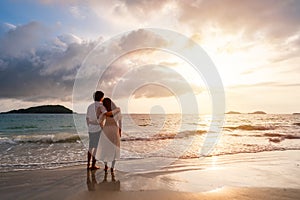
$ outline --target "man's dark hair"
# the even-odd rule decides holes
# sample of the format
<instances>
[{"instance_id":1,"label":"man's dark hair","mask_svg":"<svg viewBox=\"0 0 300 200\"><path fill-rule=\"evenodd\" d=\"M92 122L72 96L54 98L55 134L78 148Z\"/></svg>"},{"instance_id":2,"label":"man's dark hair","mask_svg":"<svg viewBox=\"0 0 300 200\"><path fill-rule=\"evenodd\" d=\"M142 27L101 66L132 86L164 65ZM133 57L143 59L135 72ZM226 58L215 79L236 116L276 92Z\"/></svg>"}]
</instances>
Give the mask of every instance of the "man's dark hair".
<instances>
[{"instance_id":1,"label":"man's dark hair","mask_svg":"<svg viewBox=\"0 0 300 200\"><path fill-rule=\"evenodd\" d=\"M94 97L94 101L99 101L104 97L104 93L101 91L96 91L93 96Z\"/></svg>"}]
</instances>

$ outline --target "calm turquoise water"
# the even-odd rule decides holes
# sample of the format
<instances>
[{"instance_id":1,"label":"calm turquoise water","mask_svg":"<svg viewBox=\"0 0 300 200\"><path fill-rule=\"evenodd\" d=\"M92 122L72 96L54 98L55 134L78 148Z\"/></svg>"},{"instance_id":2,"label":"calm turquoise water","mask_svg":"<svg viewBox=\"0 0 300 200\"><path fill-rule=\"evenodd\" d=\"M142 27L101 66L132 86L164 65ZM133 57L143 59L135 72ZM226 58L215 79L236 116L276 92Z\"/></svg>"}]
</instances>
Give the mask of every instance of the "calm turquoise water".
<instances>
[{"instance_id":1,"label":"calm turquoise water","mask_svg":"<svg viewBox=\"0 0 300 200\"><path fill-rule=\"evenodd\" d=\"M295 150L300 149L300 115L257 115L241 114L239 115L226 115L226 122L223 127L223 131L219 134L207 134L211 121L210 116L200 115L123 115L123 132L121 144L121 159L138 159L151 157L184 158L196 158L200 156L201 149L205 147L204 142L207 136L214 137L213 140L216 144L211 154L217 156L219 155L266 151L289 150ZM86 148L88 140L87 129L85 123L85 115L78 114L74 115L68 114L7 114L5 115L0 115L0 171L18 170L44 168L52 168L76 165L84 163L86 159ZM76 127L74 121L74 117L76 122Z\"/></svg>"}]
</instances>

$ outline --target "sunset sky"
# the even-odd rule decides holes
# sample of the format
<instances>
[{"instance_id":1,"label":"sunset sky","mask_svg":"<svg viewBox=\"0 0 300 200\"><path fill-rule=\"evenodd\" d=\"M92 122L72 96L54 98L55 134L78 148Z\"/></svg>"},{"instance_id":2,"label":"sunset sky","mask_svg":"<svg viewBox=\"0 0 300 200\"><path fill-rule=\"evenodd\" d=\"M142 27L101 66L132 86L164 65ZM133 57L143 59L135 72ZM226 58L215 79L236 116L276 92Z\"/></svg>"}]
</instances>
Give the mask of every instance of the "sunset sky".
<instances>
[{"instance_id":1,"label":"sunset sky","mask_svg":"<svg viewBox=\"0 0 300 200\"><path fill-rule=\"evenodd\" d=\"M72 100L74 81L83 61L96 46L118 35L127 32L126 37L122 37L122 41L107 49L107 53L116 53L110 49L125 49L136 43L142 43L146 40L152 40L163 47L169 44L162 39L156 39L142 28L152 28L167 29L182 34L202 47L213 61L223 82L226 99L226 111L251 112L261 110L271 113L287 113L300 112L300 78L300 1L296 0L193 0L182 1L170 0L153 1L143 0L108 1L96 0L21 0L1 0L0 5L0 112L14 109L47 104L61 104L80 112L85 112L86 107L92 100L92 94L83 98L79 106L74 106ZM191 91L197 100L200 113L209 113L211 109L210 94L204 80L194 72L192 67L178 56L164 51L144 49L124 55L110 65L100 81L98 88L104 91L107 96L113 96L112 91L115 91L114 99L119 106L126 107L125 112L142 113L159 112L162 107L167 112L180 112L182 105L178 105L178 97L187 97ZM145 80L154 83L159 80L159 84L144 84ZM134 93L126 92L135 87ZM170 89L174 88L173 94Z\"/></svg>"}]
</instances>

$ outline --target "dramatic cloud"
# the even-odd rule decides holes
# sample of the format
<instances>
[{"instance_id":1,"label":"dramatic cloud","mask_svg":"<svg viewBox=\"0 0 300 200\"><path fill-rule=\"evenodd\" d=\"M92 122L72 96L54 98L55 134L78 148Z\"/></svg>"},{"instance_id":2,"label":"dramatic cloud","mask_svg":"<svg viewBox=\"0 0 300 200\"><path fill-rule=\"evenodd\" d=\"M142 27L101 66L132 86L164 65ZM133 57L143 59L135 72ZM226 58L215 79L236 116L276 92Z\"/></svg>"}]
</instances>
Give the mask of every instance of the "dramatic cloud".
<instances>
[{"instance_id":1,"label":"dramatic cloud","mask_svg":"<svg viewBox=\"0 0 300 200\"><path fill-rule=\"evenodd\" d=\"M47 36L47 29L37 22L30 22L28 24L11 29L3 35L0 39L0 47L1 57L16 57L25 56L31 53L34 53L34 50L40 45L41 45L44 40Z\"/></svg>"},{"instance_id":2,"label":"dramatic cloud","mask_svg":"<svg viewBox=\"0 0 300 200\"><path fill-rule=\"evenodd\" d=\"M197 78L184 78L170 69L187 66L179 64L175 59L167 59L166 54L158 56L153 50L128 52L152 44L162 47L171 46L169 38L163 38L150 31L145 31L142 27L152 27L173 30L183 34L192 39L202 46L214 61L225 84L231 90L236 91L246 89L255 91L263 88L276 89L284 92L283 87L292 87L288 94L290 98L299 84L297 75L299 71L300 39L300 1L294 0L255 0L251 1L229 0L189 0L185 1L173 0L152 1L142 0L114 0L110 1L100 0L68 0L64 1L54 0L35 0L27 3L33 4L46 13L39 15L31 15L30 11L26 11L30 19L37 20L29 22L19 21L10 15L12 21L6 21L0 25L0 101L7 103L7 99L19 99L27 101L39 101L45 99L65 101L70 101L75 79L81 83L82 87L80 91L81 98L90 100L92 90L98 88L105 91L108 96L118 91L118 98L126 98L130 92L135 98L151 98L171 96L170 89L183 96L191 90L198 94L202 91L185 80L190 80L194 83L198 82ZM108 40L110 45L96 48L98 44ZM129 31L114 41L110 41L111 37L115 37L125 31ZM57 14L45 16L57 9ZM238 95L233 97L235 103L239 100ZM281 101L271 97L275 93L270 93L270 99ZM153 84L158 82L166 87ZM80 76L75 75L82 69ZM158 66L167 68L158 70ZM184 48L192 48L187 44ZM115 58L116 54L121 58ZM90 59L86 60L88 54Z\"/></svg>"},{"instance_id":3,"label":"dramatic cloud","mask_svg":"<svg viewBox=\"0 0 300 200\"><path fill-rule=\"evenodd\" d=\"M102 0L89 0L84 2L77 0L57 1L59 0L38 0L43 3L68 6L75 17L81 16L80 6L88 7L100 17L105 15L107 21L119 20L119 26L128 25L134 25L129 19L146 23L145 20L150 21L159 16L160 21L169 20L169 26L165 28L175 28L185 33L189 33L193 32L202 35L206 33L209 27L215 30L221 29L224 34L234 34L242 32L249 40L264 38L271 41L288 37L299 33L300 6L300 2L295 0L266 0L262 1L258 0L249 1L231 0L189 0L185 1L171 0L154 1L142 0L127 0L123 1L117 0L108 1ZM168 15L175 19L165 18Z\"/></svg>"},{"instance_id":4,"label":"dramatic cloud","mask_svg":"<svg viewBox=\"0 0 300 200\"><path fill-rule=\"evenodd\" d=\"M117 14L120 10L121 6L123 7L123 11L127 11L126 14L132 13L133 14L137 16L146 17L147 17L151 14L154 14L160 11L172 1L168 0L155 1L141 0L126 0L124 1L115 1L120 3L118 7L117 7L115 11Z\"/></svg>"},{"instance_id":5,"label":"dramatic cloud","mask_svg":"<svg viewBox=\"0 0 300 200\"><path fill-rule=\"evenodd\" d=\"M152 44L158 46L163 47L167 45L167 41L163 38L150 31L146 31L141 29L139 30L130 32L130 33L122 37L120 41L119 46L125 51L137 48L138 47L146 47L150 45L148 44Z\"/></svg>"},{"instance_id":6,"label":"dramatic cloud","mask_svg":"<svg viewBox=\"0 0 300 200\"><path fill-rule=\"evenodd\" d=\"M193 93L196 86L192 85L169 65L165 68L160 67L158 70L159 63L166 63L168 56L160 56L157 49L142 49L146 47L153 47L162 48L168 45L169 41L161 36L150 30L142 30L133 31L121 36L115 38L108 43L99 46L90 53L81 69L76 81L75 99L79 101L88 98L93 91L97 88L104 91L106 95L119 99L124 98L129 98L131 95L136 98L145 98L164 97L176 95L182 95L188 93ZM163 87L154 87L158 89L153 92L153 86L145 88L136 92L134 91L141 87L152 84L160 85ZM201 91L196 89L198 94ZM164 51L164 55L168 54Z\"/></svg>"},{"instance_id":7,"label":"dramatic cloud","mask_svg":"<svg viewBox=\"0 0 300 200\"><path fill-rule=\"evenodd\" d=\"M135 28L141 26L147 26L154 27L158 26L166 28L174 29L188 35L197 36L200 41L208 37L218 36L223 38L227 35L231 35L242 38L244 43L252 42L251 46L267 42L274 44L278 47L285 48L289 45L297 46L297 42L292 42L286 43L286 40L290 37L296 36L300 34L300 28L299 24L300 14L300 2L292 0L283 1L281 0L267 0L261 1L257 0L251 1L229 0L189 0L185 1L169 0L158 1L136 0L121 1L117 0L108 1L98 0L79 1L73 0L66 1L48 0L41 2L67 6L71 9L75 18L79 16L82 8L89 9L101 19L112 23L111 26L119 27L119 31L126 29ZM245 44L246 48L249 48L249 44ZM88 15L88 11L84 12Z\"/></svg>"},{"instance_id":8,"label":"dramatic cloud","mask_svg":"<svg viewBox=\"0 0 300 200\"><path fill-rule=\"evenodd\" d=\"M170 67L161 65L145 65L141 66L137 66L133 68L127 70L121 77L109 76L113 74L109 71L119 68L115 66L110 70L108 70L108 73L103 74L104 80L99 84L98 88L104 88L108 91L107 94L116 98L129 98L131 95L135 98L151 98L164 97L175 96L177 97L184 94L191 93L199 94L201 91L200 87L192 84L187 80L180 74ZM109 77L113 78L110 81Z\"/></svg>"},{"instance_id":9,"label":"dramatic cloud","mask_svg":"<svg viewBox=\"0 0 300 200\"><path fill-rule=\"evenodd\" d=\"M180 20L184 23L188 23L196 30L201 30L205 24L215 25L216 28L221 28L225 31L232 32L244 31L245 34L254 34L256 33L267 34L273 38L278 38L297 33L299 29L298 21L300 17L299 8L300 10L300 1L294 1L269 0L261 1L250 1L228 0L219 1L217 0L206 0L202 1L188 1L189 3L182 1L178 1L180 10Z\"/></svg>"},{"instance_id":10,"label":"dramatic cloud","mask_svg":"<svg viewBox=\"0 0 300 200\"><path fill-rule=\"evenodd\" d=\"M270 51L277 51L278 55L274 53L272 60L276 59L280 56L279 60L293 57L300 53L299 44L297 40L300 34L300 27L299 23L300 17L300 1L294 1L269 0L261 1L250 1L228 0L221 1L215 0L205 0L201 1L178 1L180 10L179 19L182 25L194 33L193 37L197 36L198 40L202 41L210 37L217 37L221 40L226 41L227 36L235 36L230 40L217 48L229 50L235 49L238 53L241 49L237 46L251 48L261 45L269 46ZM238 41L242 44L238 45L234 41Z\"/></svg>"},{"instance_id":11,"label":"dramatic cloud","mask_svg":"<svg viewBox=\"0 0 300 200\"><path fill-rule=\"evenodd\" d=\"M137 98L146 97L165 97L173 94L165 89L168 88L179 95L189 92L192 90L186 80L173 70L159 69L155 70L155 66L149 66L138 71L137 68L151 62L154 50L138 51L131 52L132 57L126 57L126 52L133 49L149 44L160 47L167 45L167 41L150 31L140 30L130 32L123 36L111 42L112 45L105 48L94 49L100 40L87 42L78 37L73 34L64 34L52 39L48 38L41 40L43 33L43 26L34 22L16 28L7 32L0 40L3 50L0 55L0 68L1 72L0 77L0 98L19 98L28 101L37 101L51 98L63 101L69 101L71 98L73 87L77 72L81 67L84 60L88 58L85 62L86 65L82 87L87 86L94 90L93 86L98 84L92 80L98 80L102 83L98 86L109 94L119 89L117 87L122 86L122 90L118 91L118 98L128 97L128 92L135 89L148 82L161 84L167 87L155 87L157 91L152 91L153 87L146 87L147 90L141 90L133 95ZM113 64L106 69L106 63L113 55L123 55L124 59L120 61L116 60ZM82 89L81 93L88 99L91 93L85 94L86 89ZM90 53L93 48L94 50L92 55L85 57ZM155 61L163 64L165 60ZM96 72L100 70L101 74Z\"/></svg>"},{"instance_id":12,"label":"dramatic cloud","mask_svg":"<svg viewBox=\"0 0 300 200\"><path fill-rule=\"evenodd\" d=\"M79 43L82 41L74 35L66 35L60 36L52 40L47 41L44 30L46 30L41 24L34 22L10 30L0 38L0 72L0 98L21 98L28 101L37 101L43 99L51 98L70 101L70 97L76 73L84 57L95 45L94 43Z\"/></svg>"}]
</instances>

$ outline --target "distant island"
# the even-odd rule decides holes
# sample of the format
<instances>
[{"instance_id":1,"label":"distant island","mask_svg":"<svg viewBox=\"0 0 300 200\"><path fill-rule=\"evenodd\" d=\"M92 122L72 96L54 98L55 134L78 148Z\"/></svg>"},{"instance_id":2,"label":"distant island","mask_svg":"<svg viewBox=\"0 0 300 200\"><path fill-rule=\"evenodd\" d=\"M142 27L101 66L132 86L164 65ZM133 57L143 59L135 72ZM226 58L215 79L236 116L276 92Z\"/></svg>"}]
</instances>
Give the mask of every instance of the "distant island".
<instances>
[{"instance_id":1,"label":"distant island","mask_svg":"<svg viewBox=\"0 0 300 200\"><path fill-rule=\"evenodd\" d=\"M61 105L45 105L41 106L31 107L26 109L12 110L7 112L3 112L0 114L22 114L31 113L42 114L40 113L49 114L70 114L74 113L73 111Z\"/></svg>"},{"instance_id":2,"label":"distant island","mask_svg":"<svg viewBox=\"0 0 300 200\"><path fill-rule=\"evenodd\" d=\"M257 111L249 113L243 113L235 111L231 111L224 113L227 114L268 114L265 112L261 111Z\"/></svg>"},{"instance_id":3,"label":"distant island","mask_svg":"<svg viewBox=\"0 0 300 200\"><path fill-rule=\"evenodd\" d=\"M225 114L242 114L239 112L234 111L230 111Z\"/></svg>"},{"instance_id":4,"label":"distant island","mask_svg":"<svg viewBox=\"0 0 300 200\"><path fill-rule=\"evenodd\" d=\"M256 112L248 113L249 114L268 114L262 111L254 111Z\"/></svg>"},{"instance_id":5,"label":"distant island","mask_svg":"<svg viewBox=\"0 0 300 200\"><path fill-rule=\"evenodd\" d=\"M293 113L293 115L300 115L300 113Z\"/></svg>"}]
</instances>

